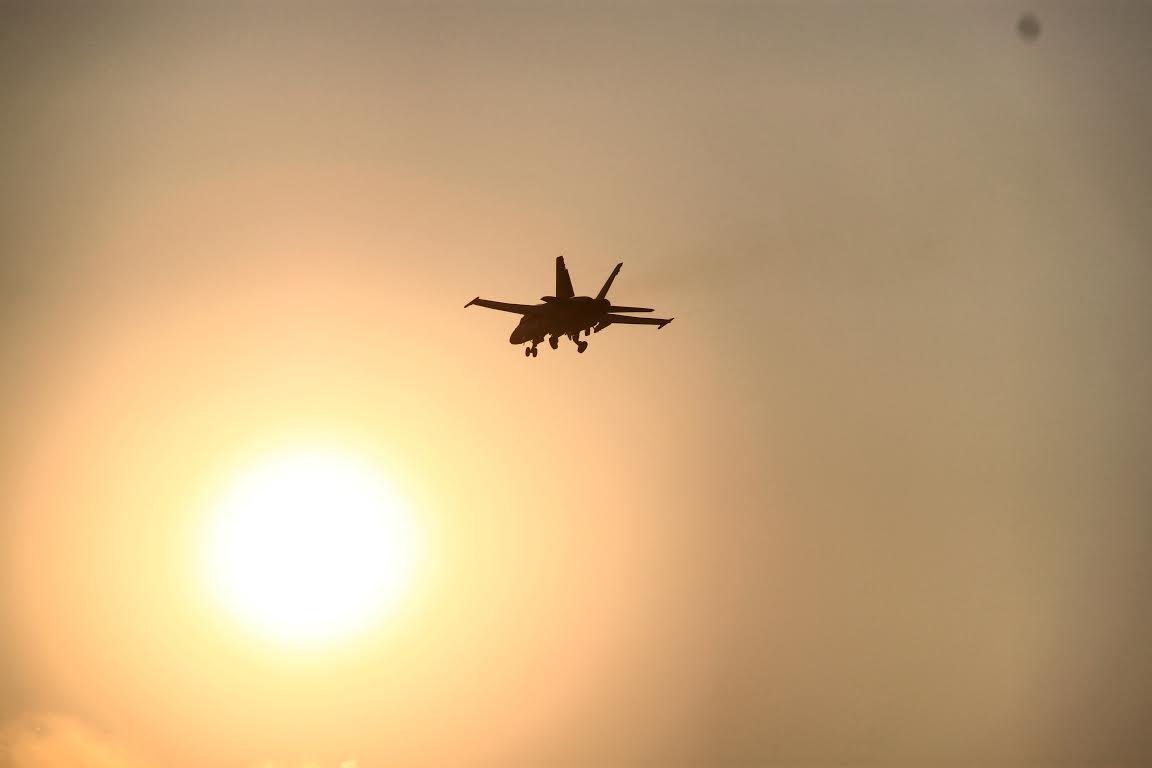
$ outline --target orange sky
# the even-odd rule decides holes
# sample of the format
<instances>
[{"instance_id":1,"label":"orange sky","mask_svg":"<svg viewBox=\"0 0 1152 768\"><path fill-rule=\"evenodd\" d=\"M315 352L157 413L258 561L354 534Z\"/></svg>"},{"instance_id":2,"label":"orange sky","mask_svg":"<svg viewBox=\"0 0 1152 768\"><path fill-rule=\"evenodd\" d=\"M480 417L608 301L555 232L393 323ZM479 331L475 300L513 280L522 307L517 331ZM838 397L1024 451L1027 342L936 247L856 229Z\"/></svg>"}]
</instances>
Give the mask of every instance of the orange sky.
<instances>
[{"instance_id":1,"label":"orange sky","mask_svg":"<svg viewBox=\"0 0 1152 768\"><path fill-rule=\"evenodd\" d=\"M0 587L0 715L13 768L68 765L240 768L256 765L682 765L1146 763L1152 755L1145 715L1152 706L1149 497L1149 202L1152 198L1152 12L1137 3L1038 3L1039 40L1020 40L1012 3L887 4L438 4L385 6L7 7L0 11L0 362ZM379 466L427 533L429 563L403 612L325 653L299 655L246 637L204 597L194 575L197 533L218 491L246 464L288 445L336 445ZM564 253L578 293L594 293L617 261L625 262L611 298L678 318L664 330L612 327L579 356L568 343L531 361L506 343L514 318L462 305L474 296L528 303L552 291L552 259Z\"/></svg>"}]
</instances>

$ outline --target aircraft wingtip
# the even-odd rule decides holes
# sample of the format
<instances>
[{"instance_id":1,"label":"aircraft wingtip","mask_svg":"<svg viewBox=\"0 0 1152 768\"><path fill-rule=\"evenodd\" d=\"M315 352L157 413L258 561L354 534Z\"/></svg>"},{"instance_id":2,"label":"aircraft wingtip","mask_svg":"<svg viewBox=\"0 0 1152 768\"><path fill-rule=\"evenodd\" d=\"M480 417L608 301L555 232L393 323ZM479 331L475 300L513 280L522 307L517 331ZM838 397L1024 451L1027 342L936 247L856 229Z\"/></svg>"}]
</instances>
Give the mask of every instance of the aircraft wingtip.
<instances>
[{"instance_id":1,"label":"aircraft wingtip","mask_svg":"<svg viewBox=\"0 0 1152 768\"><path fill-rule=\"evenodd\" d=\"M472 300L467 303L467 304L463 306L466 308L473 305L479 299L479 295Z\"/></svg>"},{"instance_id":2,"label":"aircraft wingtip","mask_svg":"<svg viewBox=\"0 0 1152 768\"><path fill-rule=\"evenodd\" d=\"M669 318L669 319L660 325L658 326L658 330L661 329L668 324L674 320L676 318Z\"/></svg>"}]
</instances>

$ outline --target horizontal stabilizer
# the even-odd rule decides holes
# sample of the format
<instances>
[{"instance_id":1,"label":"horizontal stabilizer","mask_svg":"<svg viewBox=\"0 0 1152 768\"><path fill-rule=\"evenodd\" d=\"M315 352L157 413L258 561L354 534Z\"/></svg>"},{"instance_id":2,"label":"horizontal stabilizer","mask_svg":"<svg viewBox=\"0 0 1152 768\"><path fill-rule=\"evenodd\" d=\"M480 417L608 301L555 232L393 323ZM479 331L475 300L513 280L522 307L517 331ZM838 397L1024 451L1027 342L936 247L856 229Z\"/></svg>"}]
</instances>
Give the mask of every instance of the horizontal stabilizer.
<instances>
[{"instance_id":1,"label":"horizontal stabilizer","mask_svg":"<svg viewBox=\"0 0 1152 768\"><path fill-rule=\"evenodd\" d=\"M627 315L606 314L600 324L600 328L613 324L654 325L660 328L671 322L674 318L640 318Z\"/></svg>"},{"instance_id":2,"label":"horizontal stabilizer","mask_svg":"<svg viewBox=\"0 0 1152 768\"><path fill-rule=\"evenodd\" d=\"M609 312L652 312L655 310L651 308L632 307L624 306L616 306L614 305L609 307Z\"/></svg>"}]
</instances>

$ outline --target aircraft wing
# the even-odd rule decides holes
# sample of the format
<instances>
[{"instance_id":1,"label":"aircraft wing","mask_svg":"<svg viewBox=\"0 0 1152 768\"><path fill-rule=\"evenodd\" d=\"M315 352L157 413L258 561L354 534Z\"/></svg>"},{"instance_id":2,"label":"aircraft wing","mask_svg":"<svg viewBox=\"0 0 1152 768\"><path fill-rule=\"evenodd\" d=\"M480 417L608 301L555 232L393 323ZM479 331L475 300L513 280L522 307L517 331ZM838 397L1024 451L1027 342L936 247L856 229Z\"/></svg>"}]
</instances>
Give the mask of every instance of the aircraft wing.
<instances>
[{"instance_id":1,"label":"aircraft wing","mask_svg":"<svg viewBox=\"0 0 1152 768\"><path fill-rule=\"evenodd\" d=\"M673 318L664 319L660 318L636 317L627 315L611 314L606 314L600 326L605 327L612 324L654 325L660 328L671 322Z\"/></svg>"},{"instance_id":2,"label":"aircraft wing","mask_svg":"<svg viewBox=\"0 0 1152 768\"><path fill-rule=\"evenodd\" d=\"M488 300L477 297L464 306L465 308L474 305L496 310L520 314L526 314L530 312L534 309L534 305L528 305L508 303Z\"/></svg>"}]
</instances>

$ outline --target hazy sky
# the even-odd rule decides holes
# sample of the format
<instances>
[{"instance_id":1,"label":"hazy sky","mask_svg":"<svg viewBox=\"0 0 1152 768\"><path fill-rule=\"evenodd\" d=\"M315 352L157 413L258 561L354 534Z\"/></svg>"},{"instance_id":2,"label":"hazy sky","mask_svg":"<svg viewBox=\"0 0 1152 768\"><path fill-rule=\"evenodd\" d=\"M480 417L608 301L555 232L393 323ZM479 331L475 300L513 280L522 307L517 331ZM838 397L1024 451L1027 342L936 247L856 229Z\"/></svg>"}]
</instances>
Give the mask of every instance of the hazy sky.
<instances>
[{"instance_id":1,"label":"hazy sky","mask_svg":"<svg viewBox=\"0 0 1152 768\"><path fill-rule=\"evenodd\" d=\"M1152 761L1152 412L1152 5L1137 2L673 3L569 3L0 5L0 655L1 765L210 768L316 765L899 765L1146 764ZM267 450L291 444L339 445L380 463L427 531L431 567L405 616L337 652L303 659L240 637L196 591L193 533L223 479ZM506 342L516 318L463 305L474 296L526 303L552 292L552 259L564 253L578 292L593 294L616 262L625 262L611 298L677 317L666 329L612 327L579 356L568 342L532 361ZM1031 43L1016 33L1022 11L1036 12L1042 33Z\"/></svg>"}]
</instances>

